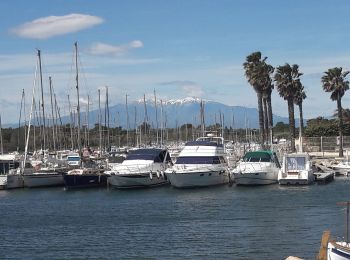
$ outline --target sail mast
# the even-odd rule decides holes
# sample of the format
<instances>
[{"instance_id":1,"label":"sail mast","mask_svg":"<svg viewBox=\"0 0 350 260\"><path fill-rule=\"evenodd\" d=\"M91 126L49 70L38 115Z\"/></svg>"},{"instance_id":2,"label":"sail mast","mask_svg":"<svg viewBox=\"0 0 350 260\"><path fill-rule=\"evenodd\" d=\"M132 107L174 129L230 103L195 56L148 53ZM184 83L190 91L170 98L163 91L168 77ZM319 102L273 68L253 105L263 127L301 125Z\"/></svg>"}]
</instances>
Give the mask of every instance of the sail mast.
<instances>
[{"instance_id":1,"label":"sail mast","mask_svg":"<svg viewBox=\"0 0 350 260\"><path fill-rule=\"evenodd\" d=\"M17 152L19 151L20 141L20 127L22 115L22 109L24 97L24 90L23 88L22 93L21 99L20 112L18 124L18 133L17 148Z\"/></svg>"},{"instance_id":2,"label":"sail mast","mask_svg":"<svg viewBox=\"0 0 350 260\"><path fill-rule=\"evenodd\" d=\"M158 146L159 133L158 118L157 104L156 93L155 88L154 90L154 97L155 107L156 123L156 142Z\"/></svg>"},{"instance_id":3,"label":"sail mast","mask_svg":"<svg viewBox=\"0 0 350 260\"><path fill-rule=\"evenodd\" d=\"M98 96L99 112L99 142L100 158L102 155L102 132L101 127L102 121L101 116L102 118L101 111L101 102L100 93L100 89L98 89Z\"/></svg>"},{"instance_id":4,"label":"sail mast","mask_svg":"<svg viewBox=\"0 0 350 260\"><path fill-rule=\"evenodd\" d=\"M52 84L52 79L50 75L49 79L50 93L51 103L51 107L52 123L53 140L53 150L56 151L56 142L55 138L56 140L55 131L55 119L53 105Z\"/></svg>"},{"instance_id":5,"label":"sail mast","mask_svg":"<svg viewBox=\"0 0 350 260\"><path fill-rule=\"evenodd\" d=\"M41 88L41 102L42 118L43 122L42 137L42 149L45 150L46 148L46 136L45 127L46 129L45 120L45 113L44 98L43 81L42 76L42 72L41 55L41 51L39 50L37 50L37 52L39 63L40 84Z\"/></svg>"},{"instance_id":6,"label":"sail mast","mask_svg":"<svg viewBox=\"0 0 350 260\"><path fill-rule=\"evenodd\" d=\"M1 113L0 116L0 152L2 156L3 152L3 145L2 132L2 128L1 117Z\"/></svg>"},{"instance_id":7,"label":"sail mast","mask_svg":"<svg viewBox=\"0 0 350 260\"><path fill-rule=\"evenodd\" d=\"M80 109L79 92L79 85L78 68L78 49L77 42L74 43L75 49L75 59L76 77L76 81L77 99L77 109L78 127L78 150L80 154L81 148L80 129Z\"/></svg>"}]
</instances>

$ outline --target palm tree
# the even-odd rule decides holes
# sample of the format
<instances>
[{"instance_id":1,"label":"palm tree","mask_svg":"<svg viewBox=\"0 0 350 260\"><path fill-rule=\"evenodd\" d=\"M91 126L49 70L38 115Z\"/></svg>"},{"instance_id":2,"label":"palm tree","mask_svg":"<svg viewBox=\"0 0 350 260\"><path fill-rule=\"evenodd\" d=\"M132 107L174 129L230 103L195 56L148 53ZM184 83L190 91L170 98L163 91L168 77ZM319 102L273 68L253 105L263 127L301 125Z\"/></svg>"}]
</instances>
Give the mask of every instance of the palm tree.
<instances>
[{"instance_id":1,"label":"palm tree","mask_svg":"<svg viewBox=\"0 0 350 260\"><path fill-rule=\"evenodd\" d=\"M266 58L265 58L262 65L263 69L261 76L262 77L263 91L264 113L265 128L266 136L267 138L270 134L271 139L273 136L273 131L272 133L273 125L273 119L272 108L271 97L272 91L274 87L272 80L272 74L274 71L274 67L270 65L265 62Z\"/></svg>"},{"instance_id":2,"label":"palm tree","mask_svg":"<svg viewBox=\"0 0 350 260\"><path fill-rule=\"evenodd\" d=\"M270 83L268 82L269 76L273 71L273 67L265 62L268 57L262 58L261 52L254 52L246 57L246 61L243 65L245 72L245 76L247 77L248 81L253 87L257 95L258 101L259 122L260 132L260 140L263 145L265 142L265 135L264 118L263 99L263 95L266 90L271 84L271 76L270 79ZM269 96L271 100L271 92L268 96ZM265 111L267 110L265 107Z\"/></svg>"},{"instance_id":3,"label":"palm tree","mask_svg":"<svg viewBox=\"0 0 350 260\"><path fill-rule=\"evenodd\" d=\"M303 108L302 103L303 105L303 100L307 97L305 92L304 90L304 86L300 83L298 87L297 85L298 89L296 93L295 92L294 100L294 104L298 106L299 108L299 113L300 125L299 123L300 131L300 135L302 138L303 134L304 125L303 116Z\"/></svg>"},{"instance_id":4,"label":"palm tree","mask_svg":"<svg viewBox=\"0 0 350 260\"><path fill-rule=\"evenodd\" d=\"M323 89L327 92L332 92L330 97L332 101L337 101L337 105L339 130L340 143L339 148L339 157L343 157L343 111L341 101L345 93L349 88L349 81L346 80L346 77L349 73L349 71L345 71L343 72L341 67L336 67L327 70L324 74L321 79Z\"/></svg>"},{"instance_id":5,"label":"palm tree","mask_svg":"<svg viewBox=\"0 0 350 260\"><path fill-rule=\"evenodd\" d=\"M294 97L300 85L300 76L303 74L299 72L299 66L295 64L291 66L287 63L285 65L277 67L277 70L274 77L279 95L287 101L288 105L289 122L290 128L290 134L291 148L292 152L295 152L295 130L294 107Z\"/></svg>"}]
</instances>

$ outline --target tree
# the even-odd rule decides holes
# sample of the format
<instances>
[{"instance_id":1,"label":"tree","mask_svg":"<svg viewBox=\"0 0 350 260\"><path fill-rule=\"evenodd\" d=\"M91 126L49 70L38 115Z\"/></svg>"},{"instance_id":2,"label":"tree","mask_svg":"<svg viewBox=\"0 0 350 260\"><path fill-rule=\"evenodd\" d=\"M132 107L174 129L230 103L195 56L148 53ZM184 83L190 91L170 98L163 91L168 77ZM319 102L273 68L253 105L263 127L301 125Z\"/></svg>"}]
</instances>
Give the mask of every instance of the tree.
<instances>
[{"instance_id":1,"label":"tree","mask_svg":"<svg viewBox=\"0 0 350 260\"><path fill-rule=\"evenodd\" d=\"M299 108L299 112L300 126L299 124L300 130L300 135L302 138L303 134L304 126L303 112L303 108L302 103L303 105L303 101L306 97L306 94L304 90L304 86L303 86L300 81L299 83L301 83L297 85L297 92L295 93L294 100L294 104L298 106Z\"/></svg>"},{"instance_id":2,"label":"tree","mask_svg":"<svg viewBox=\"0 0 350 260\"><path fill-rule=\"evenodd\" d=\"M290 134L291 148L292 152L295 152L295 130L294 107L294 97L300 85L300 76L303 74L299 72L299 66L295 64L291 66L287 62L285 65L277 67L277 70L274 77L279 95L287 101L288 106L288 110L290 130Z\"/></svg>"},{"instance_id":3,"label":"tree","mask_svg":"<svg viewBox=\"0 0 350 260\"><path fill-rule=\"evenodd\" d=\"M334 67L325 72L321 79L323 91L332 93L330 97L332 101L337 101L338 121L340 142L339 149L339 156L343 158L343 116L342 112L343 112L341 101L345 93L349 88L349 81L346 80L346 77L349 73L349 71L345 71L343 72L341 67Z\"/></svg>"},{"instance_id":4,"label":"tree","mask_svg":"<svg viewBox=\"0 0 350 260\"><path fill-rule=\"evenodd\" d=\"M273 136L273 119L272 106L271 97L272 91L274 87L272 80L272 73L274 72L274 68L270 65L264 62L263 63L263 71L262 75L263 81L263 94L264 110L265 132L267 133L266 136L270 136L268 135L271 134L271 139Z\"/></svg>"},{"instance_id":5,"label":"tree","mask_svg":"<svg viewBox=\"0 0 350 260\"><path fill-rule=\"evenodd\" d=\"M249 84L253 87L257 95L258 103L259 122L260 134L260 141L263 145L265 142L264 119L263 108L263 94L265 81L266 79L262 77L262 72L266 69L263 64L267 58L262 59L261 52L254 52L246 57L246 62L242 63L245 70L245 75L247 79Z\"/></svg>"}]
</instances>

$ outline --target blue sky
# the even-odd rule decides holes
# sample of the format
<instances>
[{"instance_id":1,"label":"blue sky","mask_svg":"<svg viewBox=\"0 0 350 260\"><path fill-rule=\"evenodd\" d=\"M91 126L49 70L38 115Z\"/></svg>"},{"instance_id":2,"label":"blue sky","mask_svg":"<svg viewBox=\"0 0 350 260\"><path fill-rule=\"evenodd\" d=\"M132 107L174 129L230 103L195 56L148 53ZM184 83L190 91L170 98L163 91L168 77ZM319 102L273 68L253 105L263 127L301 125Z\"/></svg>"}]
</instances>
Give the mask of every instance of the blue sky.
<instances>
[{"instance_id":1,"label":"blue sky","mask_svg":"<svg viewBox=\"0 0 350 260\"><path fill-rule=\"evenodd\" d=\"M320 81L323 72L329 68L337 66L350 69L349 31L350 19L350 2L345 0L325 1L271 1L198 0L166 1L137 1L71 0L31 1L5 0L0 2L0 85L2 93L0 97L1 113L3 124L18 121L21 92L25 88L28 111L33 84L37 49L42 51L45 97L49 94L48 77L52 75L55 92L63 113L67 111L67 95L75 98L74 72L72 68L73 42L78 41L80 53L81 95L83 103L89 93L92 100L92 108L97 108L97 89L109 86L111 105L124 101L126 93L131 101L142 98L144 93L150 99L155 88L159 99L171 99L192 96L218 101L230 105L256 107L256 95L245 79L242 65L247 55L254 51L261 51L273 66L297 63L304 74L302 80L308 96L304 104L305 118L332 114L337 106L322 89ZM287 104L275 91L272 102L274 113L283 116L287 115ZM348 108L350 91L344 95L343 107Z\"/></svg>"}]
</instances>

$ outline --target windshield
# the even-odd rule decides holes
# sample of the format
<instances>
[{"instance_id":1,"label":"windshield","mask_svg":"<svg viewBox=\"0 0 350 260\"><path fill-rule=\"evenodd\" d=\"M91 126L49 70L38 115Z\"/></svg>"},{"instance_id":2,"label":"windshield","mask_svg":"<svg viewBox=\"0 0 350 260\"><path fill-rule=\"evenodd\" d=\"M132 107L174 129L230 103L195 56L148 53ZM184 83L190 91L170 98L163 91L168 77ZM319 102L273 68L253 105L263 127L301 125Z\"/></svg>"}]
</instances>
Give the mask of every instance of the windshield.
<instances>
[{"instance_id":1,"label":"windshield","mask_svg":"<svg viewBox=\"0 0 350 260\"><path fill-rule=\"evenodd\" d=\"M199 157L193 156L188 156L184 157L178 157L176 163L177 164L217 164L224 163L225 161L223 157L221 157L221 162L219 156L203 156Z\"/></svg>"}]
</instances>

